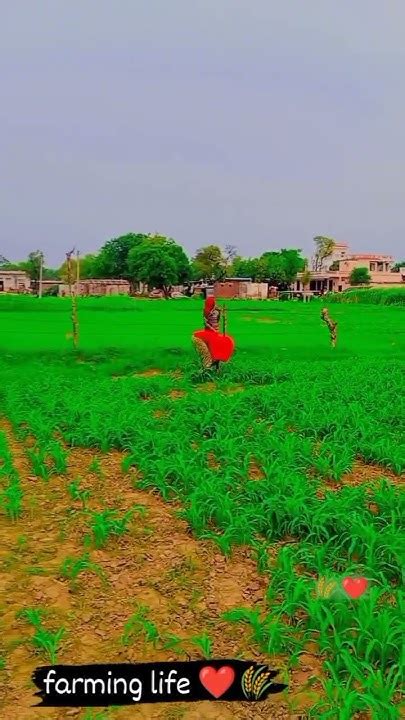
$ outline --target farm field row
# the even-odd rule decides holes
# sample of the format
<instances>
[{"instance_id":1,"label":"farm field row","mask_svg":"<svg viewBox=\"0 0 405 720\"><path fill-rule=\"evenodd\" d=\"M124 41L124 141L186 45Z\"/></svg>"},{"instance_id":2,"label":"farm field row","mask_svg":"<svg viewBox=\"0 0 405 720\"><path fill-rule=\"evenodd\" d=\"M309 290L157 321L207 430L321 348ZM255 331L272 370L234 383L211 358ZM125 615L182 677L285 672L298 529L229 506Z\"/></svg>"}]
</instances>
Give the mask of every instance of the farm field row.
<instances>
[{"instance_id":1,"label":"farm field row","mask_svg":"<svg viewBox=\"0 0 405 720\"><path fill-rule=\"evenodd\" d=\"M276 667L290 686L287 692L254 707L246 703L211 703L138 707L139 718L180 718L399 718L403 565L401 518L403 514L404 440L402 308L339 306L330 310L339 322L339 346L333 351L319 319L320 306L279 303L229 303L229 331L237 341L237 355L216 380L202 378L190 346L190 333L199 326L200 305L194 300L175 303L92 299L80 302L81 342L78 355L66 349L70 307L64 300L50 299L40 306L34 298L6 298L0 310L0 491L2 495L0 577L1 599L0 672L5 679L0 692L0 718L61 720L71 716L97 720L133 718L133 709L33 711L30 674L40 661L66 663L224 657L254 658ZM348 575L366 576L371 584L366 594L353 602L337 591L329 597L321 588Z\"/></svg>"}]
</instances>

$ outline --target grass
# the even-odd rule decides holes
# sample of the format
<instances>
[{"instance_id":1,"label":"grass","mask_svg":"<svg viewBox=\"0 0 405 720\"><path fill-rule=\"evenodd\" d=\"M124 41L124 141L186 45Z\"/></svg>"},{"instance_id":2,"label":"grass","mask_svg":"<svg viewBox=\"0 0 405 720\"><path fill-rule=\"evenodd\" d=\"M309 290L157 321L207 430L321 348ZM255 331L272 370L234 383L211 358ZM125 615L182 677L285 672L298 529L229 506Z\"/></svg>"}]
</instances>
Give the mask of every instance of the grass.
<instances>
[{"instance_id":1,"label":"grass","mask_svg":"<svg viewBox=\"0 0 405 720\"><path fill-rule=\"evenodd\" d=\"M404 470L404 359L403 308L385 304L340 303L329 310L339 324L338 348L330 348L328 334L320 320L320 303L229 302L229 331L236 337L237 353L212 386L200 375L189 337L200 321L201 305L196 301L153 302L124 299L84 299L78 303L82 346L76 355L64 336L69 329L69 304L64 299L0 298L0 399L2 411L22 443L33 439L26 456L35 475L57 489L67 471L70 451L79 447L92 454L85 467L104 482L98 453L125 453L120 466L131 475L134 487L159 494L200 540L212 542L227 557L239 546L251 547L257 563L257 576L267 581L266 603L260 608L235 607L223 616L228 626L248 628L251 645L271 660L282 655L292 672L308 645L314 646L323 666L322 691L311 712L316 718L348 718L365 711L377 718L398 718L403 607L403 493L399 479ZM69 497L81 502L86 544L97 552L120 553L114 539L130 544L145 521L139 506L120 513L112 497L108 507L95 507L93 495L77 479L65 485L63 495L69 513ZM11 525L29 516L17 462L4 433L0 433L0 489L3 515ZM152 646L180 647L177 631L162 635L142 604L126 623L121 641L128 646L140 637ZM325 596L316 591L320 577L338 583L349 574L368 577L371 589L361 598L352 602L341 590ZM68 556L58 571L75 587L81 572L103 573L88 552L78 557ZM55 656L62 636L37 634L36 647ZM189 641L205 657L211 657L214 643L204 630ZM157 374L141 374L148 369L159 370Z\"/></svg>"},{"instance_id":2,"label":"grass","mask_svg":"<svg viewBox=\"0 0 405 720\"><path fill-rule=\"evenodd\" d=\"M351 289L343 293L337 293L330 296L330 302L341 303L354 303L369 304L390 305L405 306L405 288L400 286L397 288L377 288Z\"/></svg>"}]
</instances>

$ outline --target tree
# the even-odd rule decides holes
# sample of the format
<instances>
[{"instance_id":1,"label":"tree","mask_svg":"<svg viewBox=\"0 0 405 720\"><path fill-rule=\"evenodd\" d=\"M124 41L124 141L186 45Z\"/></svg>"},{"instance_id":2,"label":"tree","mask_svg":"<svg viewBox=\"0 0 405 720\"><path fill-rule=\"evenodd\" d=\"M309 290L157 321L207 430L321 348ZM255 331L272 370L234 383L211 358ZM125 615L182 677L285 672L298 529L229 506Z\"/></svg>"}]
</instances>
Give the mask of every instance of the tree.
<instances>
[{"instance_id":1,"label":"tree","mask_svg":"<svg viewBox=\"0 0 405 720\"><path fill-rule=\"evenodd\" d=\"M352 270L350 274L349 281L350 285L354 286L357 285L366 285L370 283L371 279L369 272L367 267L357 267Z\"/></svg>"},{"instance_id":2,"label":"tree","mask_svg":"<svg viewBox=\"0 0 405 720\"><path fill-rule=\"evenodd\" d=\"M280 252L270 251L263 254L260 258L265 262L266 268L266 277L271 285L278 286L287 284L287 278L285 268Z\"/></svg>"},{"instance_id":3,"label":"tree","mask_svg":"<svg viewBox=\"0 0 405 720\"><path fill-rule=\"evenodd\" d=\"M193 260L193 268L195 279L214 280L222 278L226 275L226 260L220 248L215 245L208 245L198 250Z\"/></svg>"},{"instance_id":4,"label":"tree","mask_svg":"<svg viewBox=\"0 0 405 720\"><path fill-rule=\"evenodd\" d=\"M394 272L399 272L401 268L405 267L405 259L404 261L395 263L391 271Z\"/></svg>"},{"instance_id":5,"label":"tree","mask_svg":"<svg viewBox=\"0 0 405 720\"><path fill-rule=\"evenodd\" d=\"M38 294L39 286L39 282L41 271L41 265L43 268L44 262L44 255L42 251L37 250L30 253L28 257L27 268L26 272L27 272L34 285L36 293Z\"/></svg>"},{"instance_id":6,"label":"tree","mask_svg":"<svg viewBox=\"0 0 405 720\"><path fill-rule=\"evenodd\" d=\"M144 234L140 234L128 233L128 234L112 239L105 243L102 247L94 265L94 270L97 277L113 278L112 277L130 280L127 262L130 250L144 242L149 236Z\"/></svg>"},{"instance_id":7,"label":"tree","mask_svg":"<svg viewBox=\"0 0 405 720\"><path fill-rule=\"evenodd\" d=\"M144 283L151 287L162 289L166 297L169 297L170 287L178 282L179 275L175 260L170 254L165 246L159 243L151 243L146 241L132 249L129 254L128 261L128 269L133 281L139 281Z\"/></svg>"},{"instance_id":8,"label":"tree","mask_svg":"<svg viewBox=\"0 0 405 720\"><path fill-rule=\"evenodd\" d=\"M79 275L80 279L88 279L97 277L97 264L98 256L91 254L89 254L79 258ZM58 275L66 284L67 280L67 261L66 259L58 270ZM72 274L76 277L77 258L73 257L71 259L71 264Z\"/></svg>"},{"instance_id":9,"label":"tree","mask_svg":"<svg viewBox=\"0 0 405 720\"><path fill-rule=\"evenodd\" d=\"M313 270L318 272L323 270L325 261L328 258L330 258L334 251L336 245L336 241L331 238L324 236L314 236L315 250L315 254L313 260Z\"/></svg>"},{"instance_id":10,"label":"tree","mask_svg":"<svg viewBox=\"0 0 405 720\"><path fill-rule=\"evenodd\" d=\"M172 238L160 235L154 235L148 237L145 241L146 244L157 245L163 248L166 254L174 261L176 270L176 284L180 284L190 280L191 272L190 262L182 247Z\"/></svg>"},{"instance_id":11,"label":"tree","mask_svg":"<svg viewBox=\"0 0 405 720\"><path fill-rule=\"evenodd\" d=\"M280 252L281 259L284 270L286 283L290 284L296 280L297 274L305 269L306 261L301 254L302 251L298 249L282 249Z\"/></svg>"},{"instance_id":12,"label":"tree","mask_svg":"<svg viewBox=\"0 0 405 720\"><path fill-rule=\"evenodd\" d=\"M225 247L224 255L226 264L231 265L236 257L237 257L237 247L231 244L227 244Z\"/></svg>"}]
</instances>

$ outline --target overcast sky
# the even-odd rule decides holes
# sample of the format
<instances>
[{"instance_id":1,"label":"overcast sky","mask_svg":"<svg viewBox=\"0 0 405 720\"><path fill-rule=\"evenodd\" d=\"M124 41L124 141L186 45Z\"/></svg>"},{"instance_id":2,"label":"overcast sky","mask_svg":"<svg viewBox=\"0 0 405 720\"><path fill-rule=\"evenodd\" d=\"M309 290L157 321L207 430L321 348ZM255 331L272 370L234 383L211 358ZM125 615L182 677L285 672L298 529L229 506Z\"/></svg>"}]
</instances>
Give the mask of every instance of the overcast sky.
<instances>
[{"instance_id":1,"label":"overcast sky","mask_svg":"<svg viewBox=\"0 0 405 720\"><path fill-rule=\"evenodd\" d=\"M1 219L0 252L11 260L23 259L32 249L43 248L49 265L59 265L74 244L82 253L95 252L107 239L129 232L158 232L174 237L191 254L204 243L233 244L246 256L290 246L311 252L313 235L326 234L347 242L354 251L387 252L402 260L405 251L405 0L83 0L0 0L0 209Z\"/></svg>"}]
</instances>

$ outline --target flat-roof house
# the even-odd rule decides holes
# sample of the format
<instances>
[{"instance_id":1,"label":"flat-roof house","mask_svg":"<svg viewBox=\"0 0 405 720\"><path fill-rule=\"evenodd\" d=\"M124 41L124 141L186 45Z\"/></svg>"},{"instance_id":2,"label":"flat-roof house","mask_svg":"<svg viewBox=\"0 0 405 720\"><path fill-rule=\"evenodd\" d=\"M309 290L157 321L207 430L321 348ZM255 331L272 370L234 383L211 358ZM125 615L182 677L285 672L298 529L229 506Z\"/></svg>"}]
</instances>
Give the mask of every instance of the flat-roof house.
<instances>
[{"instance_id":1,"label":"flat-roof house","mask_svg":"<svg viewBox=\"0 0 405 720\"><path fill-rule=\"evenodd\" d=\"M350 276L353 269L361 267L367 268L371 279L369 287L397 287L405 284L405 268L401 268L399 272L391 272L395 262L392 256L380 254L362 253L349 253L341 250L339 260L335 257L329 264L329 269L316 272L310 271L311 278L309 284L304 287L302 280L303 274L299 272L293 288L296 292L304 290L317 293L324 292L342 292L350 287Z\"/></svg>"},{"instance_id":2,"label":"flat-roof house","mask_svg":"<svg viewBox=\"0 0 405 720\"><path fill-rule=\"evenodd\" d=\"M30 291L30 279L28 275L25 271L17 270L9 270L0 268L0 292L13 292L17 293Z\"/></svg>"}]
</instances>

